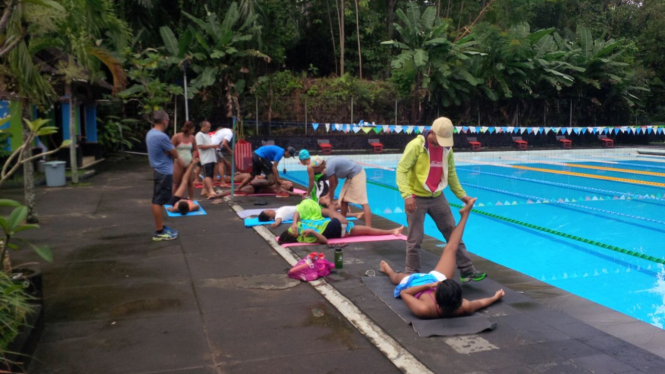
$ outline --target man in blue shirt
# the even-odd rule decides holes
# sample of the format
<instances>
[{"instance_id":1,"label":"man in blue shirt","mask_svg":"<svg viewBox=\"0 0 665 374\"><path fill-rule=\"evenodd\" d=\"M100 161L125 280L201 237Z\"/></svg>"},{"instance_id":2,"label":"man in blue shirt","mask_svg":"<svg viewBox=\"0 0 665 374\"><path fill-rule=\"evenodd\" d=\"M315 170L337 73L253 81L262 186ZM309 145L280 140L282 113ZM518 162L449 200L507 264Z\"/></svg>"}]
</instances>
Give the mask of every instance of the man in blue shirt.
<instances>
[{"instance_id":1,"label":"man in blue shirt","mask_svg":"<svg viewBox=\"0 0 665 374\"><path fill-rule=\"evenodd\" d=\"M279 179L277 165L283 157L295 157L296 153L295 148L289 146L286 150L278 146L272 145L259 147L252 155L252 170L245 180L236 188L235 192L241 192L241 189L248 184L258 175L265 174L270 185L275 184L279 187L281 187L281 183Z\"/></svg>"},{"instance_id":2,"label":"man in blue shirt","mask_svg":"<svg viewBox=\"0 0 665 374\"><path fill-rule=\"evenodd\" d=\"M146 134L146 142L150 164L154 170L154 182L152 202L152 211L155 222L155 232L153 236L153 241L172 240L178 238L178 232L173 230L168 227L163 225L162 210L162 206L169 203L172 197L173 173L173 161L180 162L184 169L188 166L179 158L179 155L168 136L165 132L169 124L169 117L167 113L163 111L155 111L153 114L153 128Z\"/></svg>"}]
</instances>

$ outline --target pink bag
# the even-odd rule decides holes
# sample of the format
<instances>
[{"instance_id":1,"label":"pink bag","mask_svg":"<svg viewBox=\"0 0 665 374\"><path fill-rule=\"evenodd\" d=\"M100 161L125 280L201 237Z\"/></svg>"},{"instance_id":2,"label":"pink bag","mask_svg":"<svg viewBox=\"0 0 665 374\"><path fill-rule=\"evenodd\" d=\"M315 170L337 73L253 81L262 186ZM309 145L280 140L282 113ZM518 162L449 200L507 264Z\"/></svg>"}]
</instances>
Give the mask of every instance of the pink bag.
<instances>
[{"instance_id":1,"label":"pink bag","mask_svg":"<svg viewBox=\"0 0 665 374\"><path fill-rule=\"evenodd\" d=\"M289 278L298 279L304 281L312 281L317 279L320 277L324 277L330 274L330 270L334 268L334 264L326 260L323 253L316 253L312 252L308 257L299 261L288 273Z\"/></svg>"}]
</instances>

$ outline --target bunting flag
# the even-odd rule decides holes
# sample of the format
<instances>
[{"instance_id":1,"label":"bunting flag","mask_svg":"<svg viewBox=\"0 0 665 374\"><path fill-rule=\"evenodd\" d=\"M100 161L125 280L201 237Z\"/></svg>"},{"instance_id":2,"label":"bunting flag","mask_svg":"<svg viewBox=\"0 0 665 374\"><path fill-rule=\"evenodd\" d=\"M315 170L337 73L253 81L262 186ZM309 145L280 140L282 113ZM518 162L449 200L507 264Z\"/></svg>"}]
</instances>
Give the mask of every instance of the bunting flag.
<instances>
[{"instance_id":1,"label":"bunting flag","mask_svg":"<svg viewBox=\"0 0 665 374\"><path fill-rule=\"evenodd\" d=\"M482 133L486 133L488 129L489 128L485 126L481 126L480 131Z\"/></svg>"},{"instance_id":2,"label":"bunting flag","mask_svg":"<svg viewBox=\"0 0 665 374\"><path fill-rule=\"evenodd\" d=\"M355 126L352 128L354 133L358 133L361 129L361 127L357 126Z\"/></svg>"},{"instance_id":3,"label":"bunting flag","mask_svg":"<svg viewBox=\"0 0 665 374\"><path fill-rule=\"evenodd\" d=\"M371 127L362 127L362 129L366 134L370 132L373 128Z\"/></svg>"},{"instance_id":4,"label":"bunting flag","mask_svg":"<svg viewBox=\"0 0 665 374\"><path fill-rule=\"evenodd\" d=\"M314 130L315 131L318 129L319 125L318 123L312 123L312 125L311 123L312 127Z\"/></svg>"},{"instance_id":5,"label":"bunting flag","mask_svg":"<svg viewBox=\"0 0 665 374\"><path fill-rule=\"evenodd\" d=\"M390 125L389 128L390 132L393 133L395 132L396 128L396 126L394 125Z\"/></svg>"},{"instance_id":6,"label":"bunting flag","mask_svg":"<svg viewBox=\"0 0 665 374\"><path fill-rule=\"evenodd\" d=\"M381 126L377 126L373 128L375 133L378 134L381 132L382 128Z\"/></svg>"},{"instance_id":7,"label":"bunting flag","mask_svg":"<svg viewBox=\"0 0 665 374\"><path fill-rule=\"evenodd\" d=\"M463 128L461 127L463 126L455 126L454 129L454 133L461 133Z\"/></svg>"},{"instance_id":8,"label":"bunting flag","mask_svg":"<svg viewBox=\"0 0 665 374\"><path fill-rule=\"evenodd\" d=\"M397 133L401 133L403 130L403 126L399 125L397 125L395 126L395 130Z\"/></svg>"},{"instance_id":9,"label":"bunting flag","mask_svg":"<svg viewBox=\"0 0 665 374\"><path fill-rule=\"evenodd\" d=\"M330 128L330 123L326 123L325 125L326 129L326 132L329 132Z\"/></svg>"},{"instance_id":10,"label":"bunting flag","mask_svg":"<svg viewBox=\"0 0 665 374\"><path fill-rule=\"evenodd\" d=\"M491 134L495 132L495 127L490 127L488 130Z\"/></svg>"},{"instance_id":11,"label":"bunting flag","mask_svg":"<svg viewBox=\"0 0 665 374\"><path fill-rule=\"evenodd\" d=\"M382 126L384 133L388 133L389 131L389 127L388 125L384 125Z\"/></svg>"},{"instance_id":12,"label":"bunting flag","mask_svg":"<svg viewBox=\"0 0 665 374\"><path fill-rule=\"evenodd\" d=\"M471 133L477 133L477 131L478 131L476 127L470 127L469 130Z\"/></svg>"},{"instance_id":13,"label":"bunting flag","mask_svg":"<svg viewBox=\"0 0 665 374\"><path fill-rule=\"evenodd\" d=\"M363 119L362 121L361 119L358 123L358 127L362 127L364 123Z\"/></svg>"},{"instance_id":14,"label":"bunting flag","mask_svg":"<svg viewBox=\"0 0 665 374\"><path fill-rule=\"evenodd\" d=\"M351 130L351 126L350 124L346 124L344 127L344 132L347 133Z\"/></svg>"},{"instance_id":15,"label":"bunting flag","mask_svg":"<svg viewBox=\"0 0 665 374\"><path fill-rule=\"evenodd\" d=\"M523 134L528 130L526 128L521 128L521 133Z\"/></svg>"},{"instance_id":16,"label":"bunting flag","mask_svg":"<svg viewBox=\"0 0 665 374\"><path fill-rule=\"evenodd\" d=\"M418 126L419 133L423 133L425 130L425 126Z\"/></svg>"},{"instance_id":17,"label":"bunting flag","mask_svg":"<svg viewBox=\"0 0 665 374\"><path fill-rule=\"evenodd\" d=\"M413 126L405 126L404 128L406 133L409 134L411 134L413 131Z\"/></svg>"},{"instance_id":18,"label":"bunting flag","mask_svg":"<svg viewBox=\"0 0 665 374\"><path fill-rule=\"evenodd\" d=\"M573 128L567 128L566 131L568 134L569 135L573 132Z\"/></svg>"},{"instance_id":19,"label":"bunting flag","mask_svg":"<svg viewBox=\"0 0 665 374\"><path fill-rule=\"evenodd\" d=\"M506 130L509 132L514 132L515 128L516 127L510 126L505 128L507 129Z\"/></svg>"},{"instance_id":20,"label":"bunting flag","mask_svg":"<svg viewBox=\"0 0 665 374\"><path fill-rule=\"evenodd\" d=\"M469 127L467 126L463 126L465 127L462 127L463 132L466 133L469 131Z\"/></svg>"}]
</instances>

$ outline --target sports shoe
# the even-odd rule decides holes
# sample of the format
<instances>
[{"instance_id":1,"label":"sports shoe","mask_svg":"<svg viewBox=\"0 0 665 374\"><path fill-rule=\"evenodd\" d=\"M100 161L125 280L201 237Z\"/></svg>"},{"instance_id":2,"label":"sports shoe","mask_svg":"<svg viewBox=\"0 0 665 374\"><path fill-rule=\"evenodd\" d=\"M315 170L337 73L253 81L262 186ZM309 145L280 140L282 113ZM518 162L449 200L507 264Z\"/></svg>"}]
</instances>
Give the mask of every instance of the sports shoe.
<instances>
[{"instance_id":1,"label":"sports shoe","mask_svg":"<svg viewBox=\"0 0 665 374\"><path fill-rule=\"evenodd\" d=\"M177 236L179 233L179 231L174 230L167 226L163 226L164 231L167 232L171 233Z\"/></svg>"},{"instance_id":2,"label":"sports shoe","mask_svg":"<svg viewBox=\"0 0 665 374\"><path fill-rule=\"evenodd\" d=\"M460 280L462 283L471 281L475 281L477 282L482 280L486 278L487 274L488 273L482 272L480 272L476 270L476 271L470 273L462 274Z\"/></svg>"},{"instance_id":3,"label":"sports shoe","mask_svg":"<svg viewBox=\"0 0 665 374\"><path fill-rule=\"evenodd\" d=\"M178 235L177 233L170 232L165 229L162 233L159 233L155 232L153 236L153 241L164 241L177 239Z\"/></svg>"}]
</instances>

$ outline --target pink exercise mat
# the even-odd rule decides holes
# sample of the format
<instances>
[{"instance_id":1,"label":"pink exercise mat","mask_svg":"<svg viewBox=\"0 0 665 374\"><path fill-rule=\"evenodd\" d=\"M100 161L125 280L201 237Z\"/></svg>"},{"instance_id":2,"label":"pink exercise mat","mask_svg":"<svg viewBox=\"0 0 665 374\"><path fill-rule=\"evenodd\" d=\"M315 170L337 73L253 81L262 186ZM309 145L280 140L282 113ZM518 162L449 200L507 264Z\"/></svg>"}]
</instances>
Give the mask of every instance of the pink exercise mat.
<instances>
[{"instance_id":1,"label":"pink exercise mat","mask_svg":"<svg viewBox=\"0 0 665 374\"><path fill-rule=\"evenodd\" d=\"M260 193L258 194L254 194L236 195L237 196L274 196L277 194L273 193ZM303 194L307 192L305 191L300 189L294 188L293 191L294 193Z\"/></svg>"},{"instance_id":2,"label":"pink exercise mat","mask_svg":"<svg viewBox=\"0 0 665 374\"><path fill-rule=\"evenodd\" d=\"M328 240L328 244L354 243L369 242L381 241L400 240L407 240L407 237L405 235L401 234L397 236L390 234L389 235L371 236L362 236L348 237ZM280 244L284 247L304 246L311 245L318 245L321 243L288 243ZM276 241L278 238L276 236Z\"/></svg>"}]
</instances>

